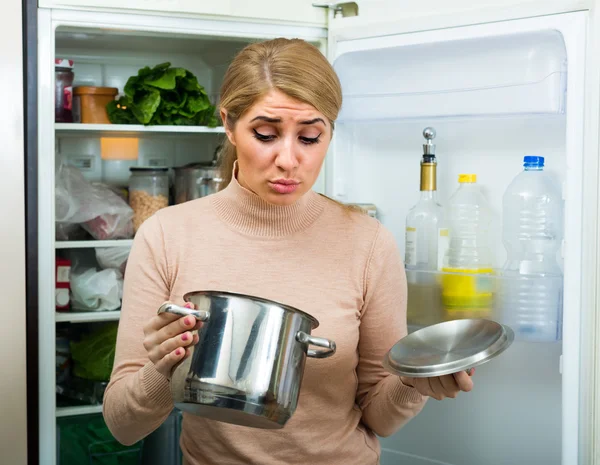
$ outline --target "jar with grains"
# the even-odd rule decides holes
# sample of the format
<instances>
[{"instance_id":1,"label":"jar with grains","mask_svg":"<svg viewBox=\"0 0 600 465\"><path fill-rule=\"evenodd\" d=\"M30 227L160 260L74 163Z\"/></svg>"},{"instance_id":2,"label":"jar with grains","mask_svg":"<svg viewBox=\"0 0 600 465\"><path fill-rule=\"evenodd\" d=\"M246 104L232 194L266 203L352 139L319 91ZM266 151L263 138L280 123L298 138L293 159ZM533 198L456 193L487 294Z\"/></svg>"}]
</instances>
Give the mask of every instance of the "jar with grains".
<instances>
[{"instance_id":1,"label":"jar with grains","mask_svg":"<svg viewBox=\"0 0 600 465\"><path fill-rule=\"evenodd\" d=\"M69 123L73 122L72 108L73 98L73 87L74 75L73 70L74 64L72 60L67 59L55 58L55 122Z\"/></svg>"},{"instance_id":2,"label":"jar with grains","mask_svg":"<svg viewBox=\"0 0 600 465\"><path fill-rule=\"evenodd\" d=\"M130 167L129 190L129 203L134 213L133 221L135 233L143 222L157 211L169 205L169 185L168 168L164 167Z\"/></svg>"}]
</instances>

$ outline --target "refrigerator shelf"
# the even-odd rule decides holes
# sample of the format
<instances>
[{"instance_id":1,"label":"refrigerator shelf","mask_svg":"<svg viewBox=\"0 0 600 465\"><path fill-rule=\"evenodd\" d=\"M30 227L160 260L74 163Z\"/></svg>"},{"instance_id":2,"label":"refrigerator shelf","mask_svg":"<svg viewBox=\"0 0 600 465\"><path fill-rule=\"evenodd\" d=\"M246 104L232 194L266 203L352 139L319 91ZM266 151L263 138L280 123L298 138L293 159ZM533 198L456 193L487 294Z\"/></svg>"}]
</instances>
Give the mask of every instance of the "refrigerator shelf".
<instances>
[{"instance_id":1,"label":"refrigerator shelf","mask_svg":"<svg viewBox=\"0 0 600 465\"><path fill-rule=\"evenodd\" d=\"M450 40L443 43L418 43L398 45L391 37L388 44L375 49L365 48L341 54L333 64L342 82L344 101L338 122L380 119L430 118L463 116L564 114L566 105L567 67L566 49L562 35L553 29L529 32ZM361 72L364 68L371 70L367 74Z\"/></svg>"},{"instance_id":2,"label":"refrigerator shelf","mask_svg":"<svg viewBox=\"0 0 600 465\"><path fill-rule=\"evenodd\" d=\"M55 319L57 323L67 322L72 323L89 323L94 322L117 321L120 319L121 310L117 310L115 311L101 311L93 312L95 311L83 312L56 312L56 317Z\"/></svg>"},{"instance_id":3,"label":"refrigerator shelf","mask_svg":"<svg viewBox=\"0 0 600 465\"><path fill-rule=\"evenodd\" d=\"M164 135L171 134L175 136L201 134L225 134L224 127L211 128L204 126L154 126L132 125L106 124L91 124L69 123L55 123L55 130L62 136L72 136L81 137L86 135L103 136L134 135L140 136L150 134L157 134Z\"/></svg>"},{"instance_id":4,"label":"refrigerator shelf","mask_svg":"<svg viewBox=\"0 0 600 465\"><path fill-rule=\"evenodd\" d=\"M133 244L133 239L127 239L125 240L109 240L103 241L99 240L81 241L58 241L54 244L56 249L70 249L93 248L127 247L131 247Z\"/></svg>"},{"instance_id":5,"label":"refrigerator shelf","mask_svg":"<svg viewBox=\"0 0 600 465\"><path fill-rule=\"evenodd\" d=\"M408 302L407 317L409 328L414 329L447 320L467 318L481 318L490 319L509 326L514 329L516 340L534 342L553 342L561 340L562 322L563 277L554 275L541 277L503 275L502 270L495 270L490 274L475 274L412 270L407 269Z\"/></svg>"},{"instance_id":6,"label":"refrigerator shelf","mask_svg":"<svg viewBox=\"0 0 600 465\"><path fill-rule=\"evenodd\" d=\"M102 405L85 405L83 406L57 407L56 410L56 418L63 417L86 415L102 413Z\"/></svg>"}]
</instances>

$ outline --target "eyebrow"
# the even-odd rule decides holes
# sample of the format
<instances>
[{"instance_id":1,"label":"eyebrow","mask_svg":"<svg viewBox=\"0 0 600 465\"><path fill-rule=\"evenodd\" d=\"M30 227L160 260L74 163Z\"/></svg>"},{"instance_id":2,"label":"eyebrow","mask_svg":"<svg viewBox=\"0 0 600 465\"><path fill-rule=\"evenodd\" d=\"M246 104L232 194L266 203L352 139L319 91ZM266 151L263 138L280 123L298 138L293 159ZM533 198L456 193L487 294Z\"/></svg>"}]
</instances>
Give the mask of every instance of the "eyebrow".
<instances>
[{"instance_id":1,"label":"eyebrow","mask_svg":"<svg viewBox=\"0 0 600 465\"><path fill-rule=\"evenodd\" d=\"M263 116L257 116L250 121L253 122L259 120L264 121L270 123L276 124L282 122L281 118L274 118ZM321 118L315 118L311 120L301 121L298 124L307 125L313 124L317 122L321 122L325 125L326 125L325 121Z\"/></svg>"}]
</instances>

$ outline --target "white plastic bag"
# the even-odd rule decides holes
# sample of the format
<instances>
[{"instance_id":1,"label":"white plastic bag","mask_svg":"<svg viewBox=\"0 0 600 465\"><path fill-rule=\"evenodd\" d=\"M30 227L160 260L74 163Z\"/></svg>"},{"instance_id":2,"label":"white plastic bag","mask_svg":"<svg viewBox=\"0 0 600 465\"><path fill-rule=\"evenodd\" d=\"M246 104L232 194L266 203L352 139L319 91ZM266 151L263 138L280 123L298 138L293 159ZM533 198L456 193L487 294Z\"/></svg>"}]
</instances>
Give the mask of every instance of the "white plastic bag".
<instances>
[{"instance_id":1,"label":"white plastic bag","mask_svg":"<svg viewBox=\"0 0 600 465\"><path fill-rule=\"evenodd\" d=\"M89 269L72 270L71 278L72 308L85 311L109 311L119 309L121 305L122 294L123 290L123 276L117 269L107 269L99 271L90 267Z\"/></svg>"},{"instance_id":2,"label":"white plastic bag","mask_svg":"<svg viewBox=\"0 0 600 465\"><path fill-rule=\"evenodd\" d=\"M63 231L63 225L79 224L96 239L100 240L115 239L125 239L133 237L133 211L126 201L114 192L109 186L99 183L89 183L78 169L61 162L57 168L55 187L55 219L58 230Z\"/></svg>"},{"instance_id":3,"label":"white plastic bag","mask_svg":"<svg viewBox=\"0 0 600 465\"><path fill-rule=\"evenodd\" d=\"M95 251L97 262L102 269L112 269L110 268L118 269L124 276L127 261L131 247L108 247L106 248L96 248Z\"/></svg>"}]
</instances>

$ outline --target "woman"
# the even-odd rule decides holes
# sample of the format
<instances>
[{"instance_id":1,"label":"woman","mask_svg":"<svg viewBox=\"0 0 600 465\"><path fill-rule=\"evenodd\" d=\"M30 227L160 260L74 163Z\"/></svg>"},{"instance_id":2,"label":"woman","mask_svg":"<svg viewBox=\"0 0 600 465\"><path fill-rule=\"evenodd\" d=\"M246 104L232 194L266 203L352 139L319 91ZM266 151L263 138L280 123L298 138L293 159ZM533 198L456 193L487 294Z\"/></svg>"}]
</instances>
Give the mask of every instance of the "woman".
<instances>
[{"instance_id":1,"label":"woman","mask_svg":"<svg viewBox=\"0 0 600 465\"><path fill-rule=\"evenodd\" d=\"M145 222L136 235L128 263L114 369L104 400L104 417L116 439L130 445L155 430L173 410L169 383L174 367L187 357L199 337L195 332L200 326L193 318L155 313L159 306L167 300L182 304L183 293L204 289L221 290L263 297L302 309L321 321L314 333L336 340L337 352L332 358L307 361L297 410L283 430L260 430L222 423L184 414L181 444L186 462L193 465L232 464L378 464L380 449L376 435L390 436L420 411L429 395L439 400L472 389L472 381L466 373L428 379L401 378L384 372L380 361L392 345L406 335L406 281L401 258L392 235L374 219L343 206L311 190L321 170L342 101L340 84L333 69L316 48L300 40L279 39L247 46L231 63L222 86L220 109L228 138L221 158L225 189L214 195L161 210Z\"/></svg>"}]
</instances>

